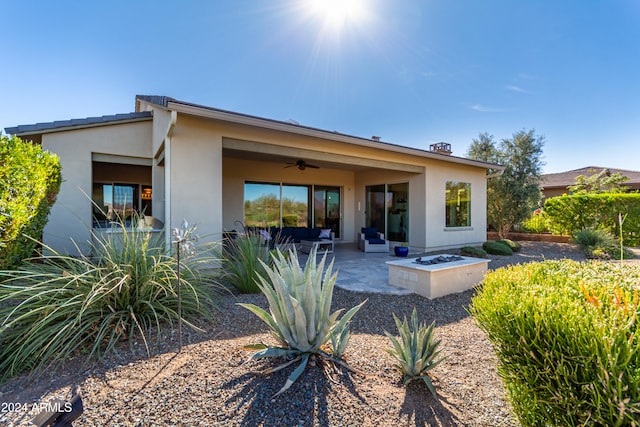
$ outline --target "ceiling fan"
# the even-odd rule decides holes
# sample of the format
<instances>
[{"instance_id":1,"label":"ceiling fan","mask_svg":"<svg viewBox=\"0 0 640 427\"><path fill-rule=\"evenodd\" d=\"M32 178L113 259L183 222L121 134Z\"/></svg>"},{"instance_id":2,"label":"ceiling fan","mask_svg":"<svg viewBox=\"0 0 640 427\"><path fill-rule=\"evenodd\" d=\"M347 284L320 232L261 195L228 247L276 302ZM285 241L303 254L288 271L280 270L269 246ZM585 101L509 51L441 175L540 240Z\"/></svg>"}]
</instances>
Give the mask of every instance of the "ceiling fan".
<instances>
[{"instance_id":1,"label":"ceiling fan","mask_svg":"<svg viewBox=\"0 0 640 427\"><path fill-rule=\"evenodd\" d=\"M319 166L307 163L306 161L302 159L298 159L295 163L287 163L287 167L286 165L285 168L294 167L294 166L298 167L299 170L304 170L307 168L315 168L315 169L319 168Z\"/></svg>"}]
</instances>

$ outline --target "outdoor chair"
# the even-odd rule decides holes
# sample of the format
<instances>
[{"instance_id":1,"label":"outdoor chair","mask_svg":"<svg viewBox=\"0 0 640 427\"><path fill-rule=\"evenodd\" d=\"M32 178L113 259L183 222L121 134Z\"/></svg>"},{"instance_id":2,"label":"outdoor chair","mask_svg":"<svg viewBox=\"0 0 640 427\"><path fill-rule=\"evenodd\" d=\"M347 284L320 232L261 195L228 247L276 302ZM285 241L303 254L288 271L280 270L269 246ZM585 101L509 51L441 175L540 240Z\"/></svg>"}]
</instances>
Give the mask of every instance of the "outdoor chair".
<instances>
[{"instance_id":1,"label":"outdoor chair","mask_svg":"<svg viewBox=\"0 0 640 427\"><path fill-rule=\"evenodd\" d=\"M366 253L372 252L379 253L389 253L389 241L384 238L384 233L378 232L376 227L362 227L361 230L360 237L358 241L358 247Z\"/></svg>"}]
</instances>

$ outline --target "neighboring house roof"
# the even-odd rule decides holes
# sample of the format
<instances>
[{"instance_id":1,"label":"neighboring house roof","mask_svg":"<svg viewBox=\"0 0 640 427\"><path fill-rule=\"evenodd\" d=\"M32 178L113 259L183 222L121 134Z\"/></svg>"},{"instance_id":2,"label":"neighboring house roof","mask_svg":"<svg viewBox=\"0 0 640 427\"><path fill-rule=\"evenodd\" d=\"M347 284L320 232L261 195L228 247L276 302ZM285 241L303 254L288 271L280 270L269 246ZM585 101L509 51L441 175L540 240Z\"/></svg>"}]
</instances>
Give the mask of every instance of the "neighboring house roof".
<instances>
[{"instance_id":1,"label":"neighboring house roof","mask_svg":"<svg viewBox=\"0 0 640 427\"><path fill-rule=\"evenodd\" d=\"M586 176L590 176L599 173L603 170L607 170L612 174L618 173L629 178L629 181L625 182L625 185L633 187L640 185L640 171L634 171L621 169L593 166L589 166L583 168L559 173L545 174L541 176L541 185L542 189L561 188L565 188L576 183L577 177L581 175Z\"/></svg>"},{"instance_id":2,"label":"neighboring house roof","mask_svg":"<svg viewBox=\"0 0 640 427\"><path fill-rule=\"evenodd\" d=\"M48 132L65 130L72 128L92 127L102 125L143 120L148 120L152 118L152 112L134 112L128 113L76 119L48 122L17 126L4 128L7 134L26 135L48 133Z\"/></svg>"}]
</instances>

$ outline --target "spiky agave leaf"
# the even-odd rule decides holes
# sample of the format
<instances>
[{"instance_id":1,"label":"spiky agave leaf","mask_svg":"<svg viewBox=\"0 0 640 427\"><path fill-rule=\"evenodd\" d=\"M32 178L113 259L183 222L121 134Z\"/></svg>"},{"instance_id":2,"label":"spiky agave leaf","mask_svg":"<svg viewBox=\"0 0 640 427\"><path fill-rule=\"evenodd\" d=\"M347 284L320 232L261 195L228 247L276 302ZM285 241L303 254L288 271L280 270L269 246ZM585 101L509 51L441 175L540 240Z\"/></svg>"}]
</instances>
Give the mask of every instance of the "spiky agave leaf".
<instances>
[{"instance_id":1,"label":"spiky agave leaf","mask_svg":"<svg viewBox=\"0 0 640 427\"><path fill-rule=\"evenodd\" d=\"M267 277L260 277L257 284L266 297L269 307L268 311L251 304L239 304L254 313L270 327L283 347L260 348L254 358L291 356L298 356L294 359L267 371L272 372L283 368L300 359L300 364L289 377L284 386L274 397L286 391L299 377L307 365L309 357L314 354L342 365L340 358L344 353L349 338L348 325L363 303L351 309L338 321L343 309L330 312L333 291L338 272L333 272L333 259L325 270L326 254L317 263L315 250L312 250L303 269L299 264L296 251L289 251L289 257L285 257L280 251L275 250L272 267L263 263ZM321 349L330 340L335 340L333 355Z\"/></svg>"},{"instance_id":2,"label":"spiky agave leaf","mask_svg":"<svg viewBox=\"0 0 640 427\"><path fill-rule=\"evenodd\" d=\"M436 340L434 334L435 322L432 322L427 328L426 323L418 323L417 311L414 306L411 318L411 327L410 329L405 315L402 323L397 316L393 314L394 320L398 329L399 335L399 339L391 335L385 330L385 334L391 341L393 348L385 350L398 361L397 367L403 374L403 383L406 384L411 381L416 380L423 380L434 396L436 396L436 391L428 375L428 371L432 369L442 361L442 358L438 359L441 350L437 350L441 340Z\"/></svg>"}]
</instances>

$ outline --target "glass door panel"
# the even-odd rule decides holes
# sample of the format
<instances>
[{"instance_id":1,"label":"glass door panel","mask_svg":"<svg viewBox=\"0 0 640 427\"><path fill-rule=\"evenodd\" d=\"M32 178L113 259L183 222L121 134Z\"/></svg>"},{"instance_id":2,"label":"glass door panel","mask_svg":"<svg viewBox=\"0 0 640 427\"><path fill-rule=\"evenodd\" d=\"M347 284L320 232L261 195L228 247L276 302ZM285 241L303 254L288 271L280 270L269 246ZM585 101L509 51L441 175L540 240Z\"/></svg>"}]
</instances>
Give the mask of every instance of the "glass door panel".
<instances>
[{"instance_id":1,"label":"glass door panel","mask_svg":"<svg viewBox=\"0 0 640 427\"><path fill-rule=\"evenodd\" d=\"M408 241L408 183L400 183L398 184L391 184L387 186L387 194L390 199L388 207L387 224L387 231L388 239L393 241L404 242Z\"/></svg>"},{"instance_id":2,"label":"glass door panel","mask_svg":"<svg viewBox=\"0 0 640 427\"><path fill-rule=\"evenodd\" d=\"M245 183L244 190L244 225L250 227L280 227L280 184L256 183Z\"/></svg>"},{"instance_id":3,"label":"glass door panel","mask_svg":"<svg viewBox=\"0 0 640 427\"><path fill-rule=\"evenodd\" d=\"M296 185L282 184L282 227L309 227L309 197L310 187L305 185Z\"/></svg>"},{"instance_id":4,"label":"glass door panel","mask_svg":"<svg viewBox=\"0 0 640 427\"><path fill-rule=\"evenodd\" d=\"M327 229L331 229L335 234L335 238L340 238L340 214L341 210L340 199L340 188L336 187L314 186L314 226Z\"/></svg>"},{"instance_id":5,"label":"glass door panel","mask_svg":"<svg viewBox=\"0 0 640 427\"><path fill-rule=\"evenodd\" d=\"M366 200L365 223L366 227L376 227L379 232L385 233L386 231L385 221L386 213L385 205L386 199L385 186L383 183L382 185L366 186Z\"/></svg>"}]
</instances>

